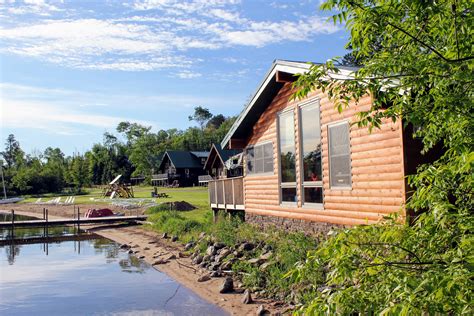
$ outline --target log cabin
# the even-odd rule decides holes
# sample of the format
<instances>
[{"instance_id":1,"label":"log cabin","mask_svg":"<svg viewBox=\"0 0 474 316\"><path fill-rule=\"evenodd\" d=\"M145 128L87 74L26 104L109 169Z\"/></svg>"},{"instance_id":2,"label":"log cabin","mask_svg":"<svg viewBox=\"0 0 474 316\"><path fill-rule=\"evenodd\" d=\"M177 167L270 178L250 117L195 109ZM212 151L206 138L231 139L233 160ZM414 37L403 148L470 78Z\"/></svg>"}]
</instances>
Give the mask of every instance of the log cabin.
<instances>
[{"instance_id":1,"label":"log cabin","mask_svg":"<svg viewBox=\"0 0 474 316\"><path fill-rule=\"evenodd\" d=\"M411 128L404 129L402 122L385 120L381 127L370 132L367 128L350 124L357 121L356 113L371 109L372 98L368 95L339 113L326 93L318 90L311 92L305 100L290 100L295 91L292 85L296 74L307 72L311 65L307 63L276 60L246 106L221 143L222 148L244 150L244 176L231 179L232 183L227 179L217 179L209 183L210 204L213 210L244 211L246 222L262 225L276 225L292 230L301 230L316 234L326 232L332 228L374 223L391 213L400 213L403 219L406 214L404 206L407 197L405 177L409 171L413 171L419 161L419 145L414 144ZM339 67L341 79L350 78L355 68Z\"/></svg>"},{"instance_id":2,"label":"log cabin","mask_svg":"<svg viewBox=\"0 0 474 316\"><path fill-rule=\"evenodd\" d=\"M206 175L203 167L210 152L194 151L177 151L169 150L164 153L158 169L160 173L152 176L152 182L158 185L165 186L184 187L198 185L199 183L199 176Z\"/></svg>"}]
</instances>

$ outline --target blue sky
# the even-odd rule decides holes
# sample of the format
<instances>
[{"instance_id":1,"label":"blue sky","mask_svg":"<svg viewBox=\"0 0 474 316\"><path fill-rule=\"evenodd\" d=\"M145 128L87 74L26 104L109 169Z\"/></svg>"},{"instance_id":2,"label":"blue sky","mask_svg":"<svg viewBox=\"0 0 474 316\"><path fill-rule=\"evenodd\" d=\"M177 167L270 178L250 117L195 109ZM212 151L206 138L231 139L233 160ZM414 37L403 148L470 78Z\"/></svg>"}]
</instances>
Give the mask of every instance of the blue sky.
<instances>
[{"instance_id":1,"label":"blue sky","mask_svg":"<svg viewBox=\"0 0 474 316\"><path fill-rule=\"evenodd\" d=\"M324 61L331 57L344 55L347 32L327 21L328 13L319 11L319 1L209 0L134 0L128 1L68 0L0 0L0 93L1 139L3 143L8 134L13 133L28 154L49 147L59 147L67 154L88 150L94 142L100 142L105 131L113 132L118 122L126 120L152 126L154 130L174 128L184 129L193 124L187 120L196 105L207 107L215 114L234 115L239 113L275 59L310 61Z\"/></svg>"}]
</instances>

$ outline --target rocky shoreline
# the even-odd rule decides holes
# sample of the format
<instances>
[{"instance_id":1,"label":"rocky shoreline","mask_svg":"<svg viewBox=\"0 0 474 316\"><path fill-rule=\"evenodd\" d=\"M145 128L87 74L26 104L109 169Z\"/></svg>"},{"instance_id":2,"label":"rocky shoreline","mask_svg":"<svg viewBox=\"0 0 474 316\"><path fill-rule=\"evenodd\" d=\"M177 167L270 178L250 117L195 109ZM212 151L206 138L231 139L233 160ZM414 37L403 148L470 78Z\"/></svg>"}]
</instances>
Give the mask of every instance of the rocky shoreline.
<instances>
[{"instance_id":1,"label":"rocky shoreline","mask_svg":"<svg viewBox=\"0 0 474 316\"><path fill-rule=\"evenodd\" d=\"M235 262L245 260L251 264L257 265L262 269L269 265L268 259L271 255L271 250L268 245L244 243L228 247L222 243L212 241L211 236L207 236L203 233L196 242L192 242L183 246L178 240L176 236L161 235L138 226L115 226L92 227L87 230L120 243L123 250L131 253L150 264L158 270L165 273L206 300L222 308L231 315L280 315L289 314L294 307L279 301L265 299L265 290L246 289L232 270L232 266ZM32 206L24 207L20 205L14 205L15 212L22 215L37 216L42 213L42 208ZM57 209L49 207L50 213L53 217L61 217L65 215L64 209ZM203 255L199 250L199 246L203 244L208 245ZM255 259L254 255L257 250L263 253ZM13 209L9 205L6 209Z\"/></svg>"}]
</instances>

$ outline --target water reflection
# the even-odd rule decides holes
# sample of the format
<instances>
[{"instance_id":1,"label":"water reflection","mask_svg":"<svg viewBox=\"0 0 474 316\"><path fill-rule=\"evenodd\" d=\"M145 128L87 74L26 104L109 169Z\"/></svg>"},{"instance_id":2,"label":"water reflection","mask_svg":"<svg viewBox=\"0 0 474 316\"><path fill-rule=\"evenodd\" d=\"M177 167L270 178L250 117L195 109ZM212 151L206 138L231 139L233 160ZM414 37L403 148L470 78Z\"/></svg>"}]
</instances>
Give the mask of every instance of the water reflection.
<instances>
[{"instance_id":1,"label":"water reflection","mask_svg":"<svg viewBox=\"0 0 474 316\"><path fill-rule=\"evenodd\" d=\"M121 249L118 244L103 238L97 238L92 240L68 241L48 244L48 256L44 251L43 244L9 245L0 247L0 256L1 260L0 265L0 314L19 315L126 315L134 314L159 315L226 315L222 310L202 300L192 292L178 284L164 274L157 271L143 261Z\"/></svg>"}]
</instances>

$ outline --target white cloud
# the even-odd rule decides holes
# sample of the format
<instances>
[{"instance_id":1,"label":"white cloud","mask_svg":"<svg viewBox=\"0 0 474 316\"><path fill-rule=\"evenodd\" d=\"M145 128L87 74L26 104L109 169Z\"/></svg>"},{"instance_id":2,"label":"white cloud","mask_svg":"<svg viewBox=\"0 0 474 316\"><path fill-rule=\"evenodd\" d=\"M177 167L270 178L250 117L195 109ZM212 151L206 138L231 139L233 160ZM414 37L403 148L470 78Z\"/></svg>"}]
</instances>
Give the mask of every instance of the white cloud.
<instances>
[{"instance_id":1,"label":"white cloud","mask_svg":"<svg viewBox=\"0 0 474 316\"><path fill-rule=\"evenodd\" d=\"M91 18L64 19L64 15L54 19L41 18L29 23L13 23L8 26L0 27L1 52L31 57L73 68L132 71L147 71L165 69L179 70L179 77L188 78L197 74L190 72L191 66L201 61L188 51L216 50L236 46L262 47L276 43L312 40L316 34L328 34L338 31L338 27L328 23L324 18L317 16L302 16L295 20L256 21L245 17L237 9L238 0L195 0L184 2L173 0L140 0L127 5L132 9L132 15L105 19ZM53 5L41 0L32 0L26 5L37 8L44 8ZM23 5L12 9L23 10Z\"/></svg>"},{"instance_id":2,"label":"white cloud","mask_svg":"<svg viewBox=\"0 0 474 316\"><path fill-rule=\"evenodd\" d=\"M194 72L192 71L184 70L176 73L176 76L183 79L191 79L200 77L203 75L200 73Z\"/></svg>"}]
</instances>

